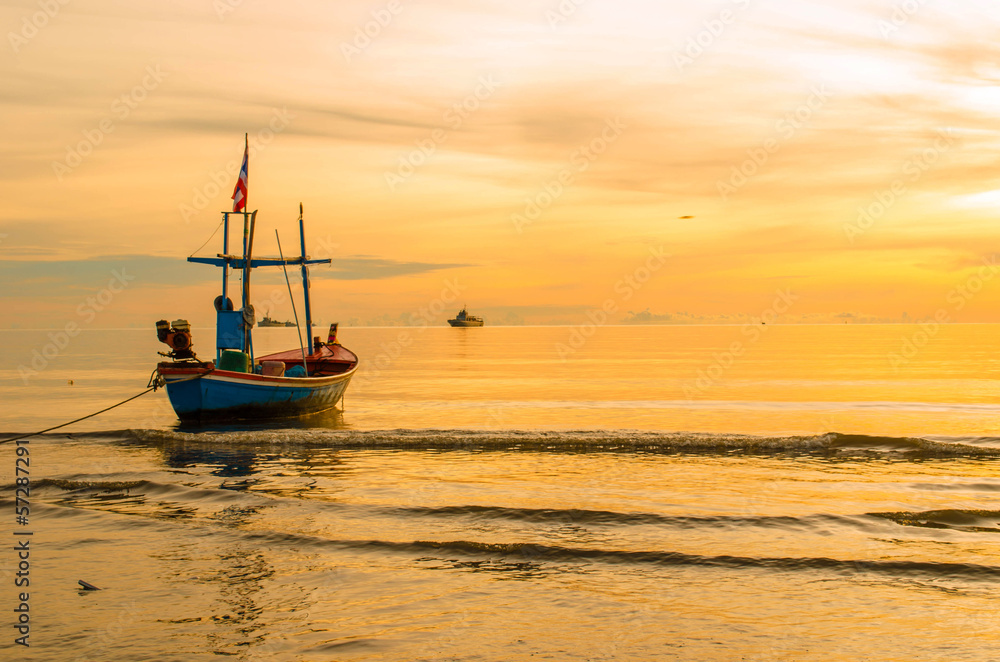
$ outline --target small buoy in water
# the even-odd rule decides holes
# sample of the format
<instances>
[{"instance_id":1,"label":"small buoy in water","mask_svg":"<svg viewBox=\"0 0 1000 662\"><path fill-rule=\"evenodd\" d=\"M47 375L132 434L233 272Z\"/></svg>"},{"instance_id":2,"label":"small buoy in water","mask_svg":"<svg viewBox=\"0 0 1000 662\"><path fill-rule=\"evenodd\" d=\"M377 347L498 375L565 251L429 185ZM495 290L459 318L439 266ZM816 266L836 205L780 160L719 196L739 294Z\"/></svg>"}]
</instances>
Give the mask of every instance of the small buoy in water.
<instances>
[{"instance_id":1,"label":"small buoy in water","mask_svg":"<svg viewBox=\"0 0 1000 662\"><path fill-rule=\"evenodd\" d=\"M82 580L77 580L83 590L93 591L91 590L100 590L99 588Z\"/></svg>"}]
</instances>

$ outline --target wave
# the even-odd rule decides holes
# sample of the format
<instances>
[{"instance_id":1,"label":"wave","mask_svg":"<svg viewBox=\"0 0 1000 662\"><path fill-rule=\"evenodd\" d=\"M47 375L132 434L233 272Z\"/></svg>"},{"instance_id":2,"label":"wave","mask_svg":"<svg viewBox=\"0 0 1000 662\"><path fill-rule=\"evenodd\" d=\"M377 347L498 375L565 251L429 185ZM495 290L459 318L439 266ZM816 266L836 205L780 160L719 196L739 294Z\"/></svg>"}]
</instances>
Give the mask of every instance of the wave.
<instances>
[{"instance_id":1,"label":"wave","mask_svg":"<svg viewBox=\"0 0 1000 662\"><path fill-rule=\"evenodd\" d=\"M950 437L934 435L919 437L899 437L831 432L815 435L764 436L733 433L666 432L634 430L519 430L429 429L350 430L320 428L280 428L257 426L239 430L231 426L222 429L210 428L194 431L163 429L131 429L37 435L31 439L88 439L118 442L138 442L155 445L186 445L249 450L262 445L283 445L351 449L476 450L578 452L689 453L730 453L737 452L767 454L790 453L896 453L926 456L989 458L1000 457L1000 437ZM0 433L0 438L14 436L19 433Z\"/></svg>"},{"instance_id":2,"label":"wave","mask_svg":"<svg viewBox=\"0 0 1000 662\"><path fill-rule=\"evenodd\" d=\"M426 506L388 506L317 501L309 504L309 508L353 516L402 518L408 520L419 518L492 521L503 520L552 525L566 524L610 527L652 526L683 530L770 529L811 532L853 529L870 531L874 524L889 522L899 526L981 533L1000 533L1000 511L949 509L922 511L871 512L857 515L817 513L794 516L741 514L721 515L673 515L657 513L569 508L527 508L479 505ZM223 519L236 515L243 516L287 498L300 502L298 494L256 493L234 488L225 481L216 487L180 485L144 480L41 479L31 486L36 495L55 495L56 505L151 516L187 517L206 516Z\"/></svg>"},{"instance_id":3,"label":"wave","mask_svg":"<svg viewBox=\"0 0 1000 662\"><path fill-rule=\"evenodd\" d=\"M313 501L308 506L320 511L394 517L521 521L533 523L594 525L611 527L653 525L680 529L757 527L787 529L812 529L839 525L858 526L856 517L822 514L795 516L717 515L713 516L664 515L655 513L581 509L544 509L473 505L439 506L386 506L320 501ZM301 505L301 497L296 494L276 494L266 488L263 495L237 488L248 487L241 481L233 484L227 479L216 487L200 487L145 480L89 480L78 477L61 479L47 478L33 482L32 491L38 496L55 497L57 505L117 511L122 503L131 505L148 499L159 507L180 507L206 509L224 506L229 510L243 506L258 508L288 498Z\"/></svg>"},{"instance_id":4,"label":"wave","mask_svg":"<svg viewBox=\"0 0 1000 662\"><path fill-rule=\"evenodd\" d=\"M410 541L334 539L302 532L241 530L246 518L274 501L261 495L231 492L224 487L210 488L168 484L142 480L88 480L74 479L42 479L33 486L40 494L62 492L53 503L40 502L33 505L46 519L84 515L100 509L133 518L127 526L167 519L227 525L225 533L214 527L203 529L204 536L234 535L249 543L303 548L352 550L361 552L398 553L412 556L416 562L448 567L530 574L560 570L552 565L596 563L760 569L779 572L822 571L842 574L880 573L893 576L958 577L994 581L1000 580L1000 567L975 563L896 560L857 560L822 557L772 557L726 554L710 555L658 550L643 551L512 542L481 542L466 540ZM510 519L552 523L567 522L617 526L650 525L684 528L756 527L789 529L830 530L838 526L866 528L879 520L897 525L971 532L1000 533L1000 511L947 509L918 512L876 512L853 516L820 514L800 516L686 516L579 509L534 509L480 506L408 507L317 503L315 508L359 509L393 515ZM0 499L0 508L12 504L11 499ZM154 496L155 505L144 501Z\"/></svg>"},{"instance_id":5,"label":"wave","mask_svg":"<svg viewBox=\"0 0 1000 662\"><path fill-rule=\"evenodd\" d=\"M904 526L910 526L924 528L947 529L976 532L1000 533L1000 511L947 509L916 512L901 511L897 512L890 512L870 513L871 516L882 518Z\"/></svg>"},{"instance_id":6,"label":"wave","mask_svg":"<svg viewBox=\"0 0 1000 662\"><path fill-rule=\"evenodd\" d=\"M481 450L581 452L691 453L897 453L930 456L991 458L1000 456L1000 437L898 437L831 432L815 435L763 436L732 433L688 432L662 432L634 430L335 430L320 428L265 428L237 429L228 428L194 431L143 429L113 430L79 433L53 433L32 437L36 439L99 439L123 442L135 441L157 445L184 444L251 449L255 446L276 444L348 449ZM0 433L0 436L12 436L17 433Z\"/></svg>"},{"instance_id":7,"label":"wave","mask_svg":"<svg viewBox=\"0 0 1000 662\"><path fill-rule=\"evenodd\" d=\"M155 445L186 444L250 449L255 446L276 444L345 449L479 450L577 452L686 453L730 453L737 452L767 454L794 453L847 454L890 453L922 456L1000 458L1000 437L890 437L832 432L816 435L764 436L729 433L660 432L629 430L425 430L404 429L359 431L322 429L271 428L271 429L183 431L142 429L105 433L108 438L121 438L123 434L130 439Z\"/></svg>"},{"instance_id":8,"label":"wave","mask_svg":"<svg viewBox=\"0 0 1000 662\"><path fill-rule=\"evenodd\" d=\"M416 562L447 567L493 570L514 570L525 576L560 570L552 564L580 564L597 563L678 567L686 566L766 570L777 572L825 571L845 575L866 575L877 573L897 577L959 578L992 581L1000 580L1000 567L973 563L893 560L848 560L825 557L770 557L692 554L668 551L637 551L585 548L529 543L492 543L463 540L428 541L349 540L328 538L300 533L248 531L230 529L225 535L236 535L243 541L254 545L291 546L299 550L311 548L318 551L334 549L370 553L395 553L413 557ZM216 541L220 533L211 533Z\"/></svg>"},{"instance_id":9,"label":"wave","mask_svg":"<svg viewBox=\"0 0 1000 662\"><path fill-rule=\"evenodd\" d=\"M940 563L920 561L843 560L826 557L762 557L719 555L715 556L663 551L633 551L605 550L518 543L504 544L463 541L392 543L380 541L359 541L351 546L366 547L380 546L411 552L431 551L475 555L487 554L508 557L514 556L533 561L556 561L571 562L592 561L610 563L649 564L672 566L700 566L742 568L756 568L780 571L829 570L841 573L886 573L895 576L917 575L941 577L950 576L995 580L1000 578L1000 567L969 563Z\"/></svg>"},{"instance_id":10,"label":"wave","mask_svg":"<svg viewBox=\"0 0 1000 662\"><path fill-rule=\"evenodd\" d=\"M67 478L45 478L33 481L31 487L32 491L37 494L44 494L50 492L58 492L65 496L110 495L119 494L129 495L136 494L151 498L170 499L194 503L230 503L247 497L228 489L226 480L218 488L166 483L147 480L90 480L78 477Z\"/></svg>"},{"instance_id":11,"label":"wave","mask_svg":"<svg viewBox=\"0 0 1000 662\"><path fill-rule=\"evenodd\" d=\"M211 528L202 532L218 542L220 536L238 536L240 540L258 546L290 546L300 550L311 548L315 550L334 549L371 553L395 553L414 557L414 562L448 568L499 571L514 571L525 576L565 570L552 565L597 563L681 567L685 566L767 570L777 572L823 571L846 575L867 575L875 573L898 577L960 578L993 581L1000 581L1000 567L975 563L892 560L855 560L824 557L777 557L693 554L663 550L641 551L574 547L515 542L505 543L461 540L425 541L407 541L334 539L303 533L268 531L251 531L229 528L224 532ZM80 513L80 509L44 505L42 510ZM150 518L141 523L154 527L159 518Z\"/></svg>"},{"instance_id":12,"label":"wave","mask_svg":"<svg viewBox=\"0 0 1000 662\"><path fill-rule=\"evenodd\" d=\"M496 520L511 520L535 523L628 526L655 525L681 529L754 527L786 529L812 529L834 525L856 526L858 521L855 517L823 514L800 516L761 516L747 515L689 516L636 512L624 512L578 509L538 509L472 505L458 506L391 508L392 514L402 516L425 517L451 517Z\"/></svg>"}]
</instances>

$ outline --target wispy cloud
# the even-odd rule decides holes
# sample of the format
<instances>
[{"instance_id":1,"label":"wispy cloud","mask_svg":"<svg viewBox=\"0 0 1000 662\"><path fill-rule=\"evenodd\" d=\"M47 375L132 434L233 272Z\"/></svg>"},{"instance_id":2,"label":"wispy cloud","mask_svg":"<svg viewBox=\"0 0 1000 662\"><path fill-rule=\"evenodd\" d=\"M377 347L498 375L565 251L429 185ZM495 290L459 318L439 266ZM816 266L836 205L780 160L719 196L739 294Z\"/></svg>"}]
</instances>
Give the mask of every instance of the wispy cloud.
<instances>
[{"instance_id":1,"label":"wispy cloud","mask_svg":"<svg viewBox=\"0 0 1000 662\"><path fill-rule=\"evenodd\" d=\"M496 0L408 2L360 55L345 60L340 47L371 19L372 2L349 0L332 5L302 0L281 6L244 2L220 19L210 2L187 1L147 6L116 0L68 5L28 46L0 61L8 132L0 165L0 231L9 236L0 247L0 277L7 283L33 281L0 297L55 297L73 288L90 288L118 258L145 277L134 289L207 284L217 271L181 260L216 227L215 210L230 208L226 163L239 158L243 133L263 131L276 107L295 116L250 163L250 199L267 223L285 218L300 199L308 209L307 233L330 238L347 257L314 272L318 281L350 281L364 318L407 307L443 269L469 274L497 308L566 306L586 310L634 263L638 236L670 246L672 278L699 279L683 289L666 276L643 290L634 310L682 310L705 316L743 308L756 289L770 293L775 278L796 277L831 311L893 308L902 297L913 314L934 283L946 288L956 264L975 259L996 235L985 207L956 202L1000 189L1000 126L998 15L992 2L922 3L887 39L878 26L891 17L898 0L749 2L692 64L679 72L673 57L734 2L585 2L554 30L545 15L555 2L507 3ZM579 173L526 237L512 232L509 218L566 166L571 153L617 116L629 127L606 154ZM849 246L840 230L946 128L956 139L863 238ZM106 116L114 100L134 87L150 65L169 73L151 97L105 135L99 148L63 183L51 171ZM388 192L383 176L431 133L486 74L504 82L477 111L435 144L434 154L396 191ZM716 187L752 150L777 136L783 143L736 196L721 201ZM787 137L778 126L804 103L816 84L830 89L830 100ZM9 26L37 5L22 0L0 11ZM206 198L189 224L177 211L200 195ZM861 288L862 280L892 286Z\"/></svg>"}]
</instances>

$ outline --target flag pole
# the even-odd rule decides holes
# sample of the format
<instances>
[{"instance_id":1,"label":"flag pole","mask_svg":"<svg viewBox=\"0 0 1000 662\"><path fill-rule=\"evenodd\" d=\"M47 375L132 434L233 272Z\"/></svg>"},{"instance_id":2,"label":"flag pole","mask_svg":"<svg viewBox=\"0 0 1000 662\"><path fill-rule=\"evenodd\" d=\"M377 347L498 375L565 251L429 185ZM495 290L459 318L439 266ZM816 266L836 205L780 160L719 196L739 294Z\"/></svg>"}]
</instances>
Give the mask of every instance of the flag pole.
<instances>
[{"instance_id":1,"label":"flag pole","mask_svg":"<svg viewBox=\"0 0 1000 662\"><path fill-rule=\"evenodd\" d=\"M242 199L243 231L243 242L242 303L241 310L244 316L242 351L252 355L252 345L251 324L246 321L248 306L253 316L249 300L250 254L252 239L250 224L251 218L248 205L249 181L249 166L248 133L245 133L245 144L244 159L237 177L237 187L239 187L239 181L242 175L242 165L246 164L246 184Z\"/></svg>"},{"instance_id":2,"label":"flag pole","mask_svg":"<svg viewBox=\"0 0 1000 662\"><path fill-rule=\"evenodd\" d=\"M248 141L248 133L245 133L245 150L247 165L247 188L246 192L244 196L244 215L249 211L248 202L247 204L249 188L248 182L249 178L249 164ZM239 172L238 175L239 178Z\"/></svg>"}]
</instances>

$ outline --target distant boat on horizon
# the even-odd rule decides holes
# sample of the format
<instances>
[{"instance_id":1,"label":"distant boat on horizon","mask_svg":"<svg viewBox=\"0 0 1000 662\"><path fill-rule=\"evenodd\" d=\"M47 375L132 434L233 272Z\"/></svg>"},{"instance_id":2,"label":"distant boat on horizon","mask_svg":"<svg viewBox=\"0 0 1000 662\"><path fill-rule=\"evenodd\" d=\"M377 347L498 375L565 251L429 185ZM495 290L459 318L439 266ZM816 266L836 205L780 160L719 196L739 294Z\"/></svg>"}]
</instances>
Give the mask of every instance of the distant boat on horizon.
<instances>
[{"instance_id":1,"label":"distant boat on horizon","mask_svg":"<svg viewBox=\"0 0 1000 662\"><path fill-rule=\"evenodd\" d=\"M258 326L263 327L294 327L296 326L295 322L287 321L282 322L271 318L266 314L258 324Z\"/></svg>"},{"instance_id":2,"label":"distant boat on horizon","mask_svg":"<svg viewBox=\"0 0 1000 662\"><path fill-rule=\"evenodd\" d=\"M449 319L448 322L452 327L480 327L484 326L484 322L483 318L474 316L468 314L466 307L464 307L453 319Z\"/></svg>"}]
</instances>

